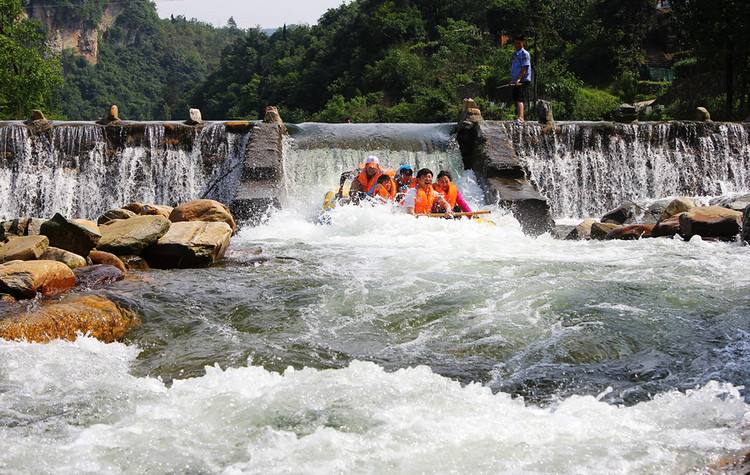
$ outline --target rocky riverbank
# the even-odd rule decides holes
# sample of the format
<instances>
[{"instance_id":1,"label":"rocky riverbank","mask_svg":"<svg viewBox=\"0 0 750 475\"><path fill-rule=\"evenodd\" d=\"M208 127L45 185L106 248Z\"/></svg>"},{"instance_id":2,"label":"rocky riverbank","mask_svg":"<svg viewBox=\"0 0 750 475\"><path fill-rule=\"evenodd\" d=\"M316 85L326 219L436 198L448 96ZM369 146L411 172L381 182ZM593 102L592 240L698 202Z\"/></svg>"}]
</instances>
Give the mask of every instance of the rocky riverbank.
<instances>
[{"instance_id":1,"label":"rocky riverbank","mask_svg":"<svg viewBox=\"0 0 750 475\"><path fill-rule=\"evenodd\" d=\"M58 213L48 220L24 217L0 223L0 339L21 339L44 342L59 338L74 339L78 333L87 333L106 342L119 340L131 329L140 324L140 319L134 312L102 296L85 294L78 292L102 288L111 283L125 278L129 270L193 268L210 266L223 257L237 228L236 222L227 207L217 201L201 199L185 203L174 208L160 205L133 203L106 212L95 222L67 217Z\"/></svg>"},{"instance_id":2,"label":"rocky riverbank","mask_svg":"<svg viewBox=\"0 0 750 475\"><path fill-rule=\"evenodd\" d=\"M750 194L718 197L703 205L688 197L658 200L645 207L633 202L627 202L597 219L593 218L586 219L576 226L557 225L554 232L557 238L571 240L632 240L665 237L672 238L676 236L689 240L697 236L704 240L719 241L735 241L739 239L746 243L750 242Z\"/></svg>"}]
</instances>

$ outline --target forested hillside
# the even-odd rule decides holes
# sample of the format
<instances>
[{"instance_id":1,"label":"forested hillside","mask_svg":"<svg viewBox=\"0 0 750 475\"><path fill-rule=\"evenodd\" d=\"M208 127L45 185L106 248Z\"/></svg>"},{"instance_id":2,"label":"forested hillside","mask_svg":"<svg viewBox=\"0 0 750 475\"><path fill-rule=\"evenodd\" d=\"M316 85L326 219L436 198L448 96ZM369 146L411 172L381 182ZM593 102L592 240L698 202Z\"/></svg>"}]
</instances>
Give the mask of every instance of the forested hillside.
<instances>
[{"instance_id":1,"label":"forested hillside","mask_svg":"<svg viewBox=\"0 0 750 475\"><path fill-rule=\"evenodd\" d=\"M32 0L26 4L32 8L37 4L51 12L53 24L78 24L84 27L95 27L101 24L107 5L117 7L115 22L100 33L97 64L92 64L77 53L69 50L63 51L61 58L64 69L65 84L57 93L52 106L66 118L91 120L100 116L111 103L120 104L123 117L142 120L184 118L192 90L206 79L207 75L217 67L223 49L245 33L235 26L216 28L208 24L183 18L159 19L153 4L147 0L133 0L126 2L110 2L106 0Z\"/></svg>"},{"instance_id":2,"label":"forested hillside","mask_svg":"<svg viewBox=\"0 0 750 475\"><path fill-rule=\"evenodd\" d=\"M44 101L47 109L69 119L95 119L111 103L119 104L124 117L140 119L185 118L187 106L200 107L207 119L258 118L266 105L277 105L287 121L406 121L423 122L455 120L462 97L475 97L486 118L511 118L512 112L507 87L513 34L525 34L535 70L534 96L552 101L557 119L604 119L620 104L657 99L648 118L691 118L696 105L707 106L715 119L742 120L750 111L750 2L733 0L356 0L324 14L317 25L280 28L270 36L259 30L241 30L231 23L223 29L183 18L159 19L151 1L63 0L26 0L27 11L43 7L44 28L55 22L75 22L101 28L83 47L87 52L65 50L60 57L64 70L64 85L51 80ZM18 107L0 112L7 116L29 108ZM0 5L21 2L17 0L0 0ZM40 44L41 57L49 57Z\"/></svg>"}]
</instances>

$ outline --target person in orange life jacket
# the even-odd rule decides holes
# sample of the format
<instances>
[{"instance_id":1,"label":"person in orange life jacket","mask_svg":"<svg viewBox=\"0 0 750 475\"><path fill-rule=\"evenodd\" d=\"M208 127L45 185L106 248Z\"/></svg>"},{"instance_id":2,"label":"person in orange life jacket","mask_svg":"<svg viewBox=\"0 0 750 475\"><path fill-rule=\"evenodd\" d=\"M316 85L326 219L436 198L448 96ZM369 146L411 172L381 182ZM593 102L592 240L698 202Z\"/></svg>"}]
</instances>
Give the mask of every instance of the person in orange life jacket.
<instances>
[{"instance_id":1,"label":"person in orange life jacket","mask_svg":"<svg viewBox=\"0 0 750 475\"><path fill-rule=\"evenodd\" d=\"M378 157L374 156L370 156L366 158L364 170L363 169L352 183L350 189L350 198L358 198L363 195L372 196L379 177L383 174Z\"/></svg>"},{"instance_id":2,"label":"person in orange life jacket","mask_svg":"<svg viewBox=\"0 0 750 475\"><path fill-rule=\"evenodd\" d=\"M416 180L413 176L413 170L411 166L403 163L398 169L398 173L395 178L395 182L397 189L396 201L401 202L409 189L416 187Z\"/></svg>"},{"instance_id":3,"label":"person in orange life jacket","mask_svg":"<svg viewBox=\"0 0 750 475\"><path fill-rule=\"evenodd\" d=\"M384 174L379 177L373 193L373 198L378 202L383 204L394 201L396 196L396 185L393 179L388 174Z\"/></svg>"},{"instance_id":4,"label":"person in orange life jacket","mask_svg":"<svg viewBox=\"0 0 750 475\"><path fill-rule=\"evenodd\" d=\"M441 171L437 176L437 181L433 186L435 190L443 195L450 205L450 209L456 212L473 212L466 202L457 186L452 182L452 178L449 172L445 171Z\"/></svg>"},{"instance_id":5,"label":"person in orange life jacket","mask_svg":"<svg viewBox=\"0 0 750 475\"><path fill-rule=\"evenodd\" d=\"M438 204L447 210L447 214L453 214L450 210L450 205L441 194L434 190L432 186L433 172L427 168L423 168L418 171L416 179L416 187L409 189L404 198L404 204L407 213L414 215L432 213L435 205Z\"/></svg>"}]
</instances>

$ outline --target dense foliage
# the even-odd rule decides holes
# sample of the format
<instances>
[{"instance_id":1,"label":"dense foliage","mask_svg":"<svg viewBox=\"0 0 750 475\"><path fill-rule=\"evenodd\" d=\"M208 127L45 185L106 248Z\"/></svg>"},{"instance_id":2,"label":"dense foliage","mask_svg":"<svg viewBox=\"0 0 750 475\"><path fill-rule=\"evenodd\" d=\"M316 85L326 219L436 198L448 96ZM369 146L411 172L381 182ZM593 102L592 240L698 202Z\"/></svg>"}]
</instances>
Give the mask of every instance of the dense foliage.
<instances>
[{"instance_id":1,"label":"dense foliage","mask_svg":"<svg viewBox=\"0 0 750 475\"><path fill-rule=\"evenodd\" d=\"M62 73L58 58L53 55L45 45L45 36L40 24L34 21L23 18L21 0L0 0L0 118L27 118L33 108L48 108L54 90L62 83Z\"/></svg>"},{"instance_id":2,"label":"dense foliage","mask_svg":"<svg viewBox=\"0 0 750 475\"><path fill-rule=\"evenodd\" d=\"M691 118L696 105L706 105L717 119L741 119L750 111L750 72L748 59L750 3L739 0L675 0L658 4L655 0L355 0L325 13L316 25L285 27L269 34L258 29L239 30L232 19L221 29L182 17L160 20L151 1L59 0L58 13L85 23L98 22L108 5L124 9L113 26L101 36L98 64L92 65L68 52L63 57L66 82L59 95L58 107L68 118L95 118L111 103L119 103L124 116L142 119L184 118L188 106L200 107L207 118L258 118L266 105L277 105L286 121L455 121L462 98L474 96L488 119L505 119L514 116L507 84L513 47L508 40L515 33L526 34L536 76L532 96L551 100L557 119L605 119L621 104L657 98L662 108L652 113L653 118ZM669 52L670 64L657 73L647 64L648 49Z\"/></svg>"}]
</instances>

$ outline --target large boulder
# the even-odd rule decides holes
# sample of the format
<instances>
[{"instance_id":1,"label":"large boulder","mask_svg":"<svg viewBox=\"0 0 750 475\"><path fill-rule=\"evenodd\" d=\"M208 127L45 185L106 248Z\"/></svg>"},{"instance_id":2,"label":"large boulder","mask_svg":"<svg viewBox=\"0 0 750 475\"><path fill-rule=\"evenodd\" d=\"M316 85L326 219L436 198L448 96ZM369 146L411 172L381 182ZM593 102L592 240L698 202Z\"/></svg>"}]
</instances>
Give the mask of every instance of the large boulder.
<instances>
[{"instance_id":1,"label":"large boulder","mask_svg":"<svg viewBox=\"0 0 750 475\"><path fill-rule=\"evenodd\" d=\"M616 228L611 231L605 236L605 240L637 240L643 238L647 238L651 237L654 226L653 224L636 224L638 225L633 225Z\"/></svg>"},{"instance_id":2,"label":"large boulder","mask_svg":"<svg viewBox=\"0 0 750 475\"><path fill-rule=\"evenodd\" d=\"M625 202L617 208L607 213L601 218L601 222L605 223L618 224L620 225L634 222L635 216L637 215L640 208L634 202Z\"/></svg>"},{"instance_id":3,"label":"large boulder","mask_svg":"<svg viewBox=\"0 0 750 475\"><path fill-rule=\"evenodd\" d=\"M68 266L69 268L74 269L86 266L87 262L85 258L81 256L65 250L54 247L48 247L45 253L41 257L40 259L60 262Z\"/></svg>"},{"instance_id":4,"label":"large boulder","mask_svg":"<svg viewBox=\"0 0 750 475\"><path fill-rule=\"evenodd\" d=\"M101 236L95 226L92 228L89 224L77 223L72 220L68 220L57 212L53 218L41 225L41 233L49 238L50 247L51 246L66 250L84 257L88 256L89 252L97 246Z\"/></svg>"},{"instance_id":5,"label":"large boulder","mask_svg":"<svg viewBox=\"0 0 750 475\"><path fill-rule=\"evenodd\" d=\"M38 293L48 296L62 293L75 286L76 280L72 270L64 264L59 262L46 260L39 260L35 261L14 261L0 266L0 293L10 294L17 298L33 298Z\"/></svg>"},{"instance_id":6,"label":"large boulder","mask_svg":"<svg viewBox=\"0 0 750 475\"><path fill-rule=\"evenodd\" d=\"M652 231L652 237L672 237L680 233L680 218L681 214L676 215L659 221L654 227Z\"/></svg>"},{"instance_id":7,"label":"large boulder","mask_svg":"<svg viewBox=\"0 0 750 475\"><path fill-rule=\"evenodd\" d=\"M102 251L109 252L116 255L138 255L147 247L157 242L169 230L170 222L162 216L137 216L129 219L114 221L106 225L101 226L102 236L97 248Z\"/></svg>"},{"instance_id":8,"label":"large boulder","mask_svg":"<svg viewBox=\"0 0 750 475\"><path fill-rule=\"evenodd\" d=\"M743 214L742 237L743 242L750 244L750 205L744 209Z\"/></svg>"},{"instance_id":9,"label":"large boulder","mask_svg":"<svg viewBox=\"0 0 750 475\"><path fill-rule=\"evenodd\" d=\"M598 240L604 240L608 234L612 231L621 227L623 227L619 225L610 223L606 223L594 222L591 227L591 239Z\"/></svg>"},{"instance_id":10,"label":"large boulder","mask_svg":"<svg viewBox=\"0 0 750 475\"><path fill-rule=\"evenodd\" d=\"M77 286L92 289L105 286L112 283L124 279L125 273L116 267L109 265L100 264L78 268L74 270Z\"/></svg>"},{"instance_id":11,"label":"large boulder","mask_svg":"<svg viewBox=\"0 0 750 475\"><path fill-rule=\"evenodd\" d=\"M137 314L103 297L94 295L70 295L59 301L48 301L18 314L7 317L0 317L0 338L8 340L25 340L42 343L57 339L74 340L81 334L89 334L93 337L108 343L122 339L128 331L140 325L141 321Z\"/></svg>"},{"instance_id":12,"label":"large boulder","mask_svg":"<svg viewBox=\"0 0 750 475\"><path fill-rule=\"evenodd\" d=\"M237 226L235 220L227 207L218 201L206 199L201 199L185 203L174 208L169 218L172 223L190 221L223 222L229 225L233 233L236 232Z\"/></svg>"},{"instance_id":13,"label":"large boulder","mask_svg":"<svg viewBox=\"0 0 750 475\"><path fill-rule=\"evenodd\" d=\"M695 207L695 203L692 199L685 197L681 197L673 200L668 204L662 213L659 220L661 221L676 215L689 211Z\"/></svg>"},{"instance_id":14,"label":"large boulder","mask_svg":"<svg viewBox=\"0 0 750 475\"><path fill-rule=\"evenodd\" d=\"M11 237L8 242L0 245L0 263L18 260L24 261L39 259L46 252L50 242L46 236L34 235L36 236Z\"/></svg>"},{"instance_id":15,"label":"large boulder","mask_svg":"<svg viewBox=\"0 0 750 475\"><path fill-rule=\"evenodd\" d=\"M173 268L189 268L209 266L222 257L228 247L232 234L232 230L228 224L221 222L200 222L174 222L168 231L155 245L150 247L144 252L144 256L151 267L164 269Z\"/></svg>"},{"instance_id":16,"label":"large boulder","mask_svg":"<svg viewBox=\"0 0 750 475\"><path fill-rule=\"evenodd\" d=\"M591 238L591 229L593 224L597 222L594 218L588 218L583 221L579 224L566 236L565 240L587 240Z\"/></svg>"},{"instance_id":17,"label":"large boulder","mask_svg":"<svg viewBox=\"0 0 750 475\"><path fill-rule=\"evenodd\" d=\"M101 251L97 251L95 250L90 253L88 257L93 265L99 264L112 266L118 268L123 274L127 274L127 269L124 263L120 258L113 254Z\"/></svg>"},{"instance_id":18,"label":"large boulder","mask_svg":"<svg viewBox=\"0 0 750 475\"><path fill-rule=\"evenodd\" d=\"M109 223L115 220L128 219L138 215L132 211L125 209L112 209L107 211L101 216L97 220L98 225L104 225Z\"/></svg>"},{"instance_id":19,"label":"large boulder","mask_svg":"<svg viewBox=\"0 0 750 475\"><path fill-rule=\"evenodd\" d=\"M683 238L688 240L694 236L698 235L704 238L712 238L726 240L733 240L739 233L743 214L736 211L721 207L710 206L696 208L680 215L680 232Z\"/></svg>"}]
</instances>

